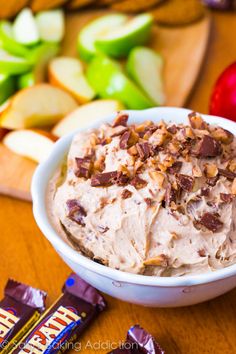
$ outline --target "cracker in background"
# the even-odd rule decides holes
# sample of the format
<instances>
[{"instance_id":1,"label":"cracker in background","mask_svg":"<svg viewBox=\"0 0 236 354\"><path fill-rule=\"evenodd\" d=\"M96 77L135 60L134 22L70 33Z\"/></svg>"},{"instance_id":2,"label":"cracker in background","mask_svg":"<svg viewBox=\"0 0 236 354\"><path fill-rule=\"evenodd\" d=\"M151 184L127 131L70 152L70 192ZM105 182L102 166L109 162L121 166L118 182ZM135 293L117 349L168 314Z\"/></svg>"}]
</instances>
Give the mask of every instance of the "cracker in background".
<instances>
[{"instance_id":1,"label":"cracker in background","mask_svg":"<svg viewBox=\"0 0 236 354\"><path fill-rule=\"evenodd\" d=\"M148 10L154 6L166 0L123 0L111 4L111 8L118 11L125 12L130 13L128 12L134 13Z\"/></svg>"},{"instance_id":2,"label":"cracker in background","mask_svg":"<svg viewBox=\"0 0 236 354\"><path fill-rule=\"evenodd\" d=\"M3 19L10 18L14 16L24 7L28 5L29 0L3 0L2 3L0 7L0 18Z\"/></svg>"},{"instance_id":3,"label":"cracker in background","mask_svg":"<svg viewBox=\"0 0 236 354\"><path fill-rule=\"evenodd\" d=\"M157 23L168 26L185 25L192 23L201 19L205 15L206 11L204 7L199 0L168 0L156 8L150 11L154 18Z\"/></svg>"},{"instance_id":4,"label":"cracker in background","mask_svg":"<svg viewBox=\"0 0 236 354\"><path fill-rule=\"evenodd\" d=\"M41 11L43 10L47 10L52 8L59 7L66 3L69 0L31 0L30 5L31 9L35 12Z\"/></svg>"},{"instance_id":5,"label":"cracker in background","mask_svg":"<svg viewBox=\"0 0 236 354\"><path fill-rule=\"evenodd\" d=\"M66 8L69 9L76 9L84 7L91 4L92 3L93 3L97 0L71 0L67 3Z\"/></svg>"}]
</instances>

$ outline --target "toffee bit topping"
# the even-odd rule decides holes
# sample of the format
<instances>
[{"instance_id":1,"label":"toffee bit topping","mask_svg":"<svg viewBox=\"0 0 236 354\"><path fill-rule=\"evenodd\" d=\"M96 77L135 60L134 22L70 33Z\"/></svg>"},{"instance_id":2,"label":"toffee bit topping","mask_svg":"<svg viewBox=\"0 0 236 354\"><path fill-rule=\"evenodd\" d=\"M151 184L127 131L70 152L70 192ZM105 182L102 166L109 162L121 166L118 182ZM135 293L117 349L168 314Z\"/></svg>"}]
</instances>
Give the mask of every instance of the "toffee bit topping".
<instances>
[{"instance_id":1,"label":"toffee bit topping","mask_svg":"<svg viewBox=\"0 0 236 354\"><path fill-rule=\"evenodd\" d=\"M167 267L168 265L168 260L169 260L168 256L167 256L163 254L157 256L156 257L150 258L144 261L143 264L146 266L158 266Z\"/></svg>"},{"instance_id":2,"label":"toffee bit topping","mask_svg":"<svg viewBox=\"0 0 236 354\"><path fill-rule=\"evenodd\" d=\"M107 232L108 230L109 232L109 227L100 225L98 225L97 228L99 232L103 234Z\"/></svg>"},{"instance_id":3,"label":"toffee bit topping","mask_svg":"<svg viewBox=\"0 0 236 354\"><path fill-rule=\"evenodd\" d=\"M194 178L190 176L182 174L177 174L176 177L177 184L185 191L187 192L191 192L193 190L194 184Z\"/></svg>"},{"instance_id":4,"label":"toffee bit topping","mask_svg":"<svg viewBox=\"0 0 236 354\"><path fill-rule=\"evenodd\" d=\"M124 189L121 194L121 198L123 199L127 199L131 197L132 196L132 192L127 189Z\"/></svg>"},{"instance_id":5,"label":"toffee bit topping","mask_svg":"<svg viewBox=\"0 0 236 354\"><path fill-rule=\"evenodd\" d=\"M217 175L217 176L209 178L207 178L206 182L209 186L214 187L216 184L219 178L219 175Z\"/></svg>"},{"instance_id":6,"label":"toffee bit topping","mask_svg":"<svg viewBox=\"0 0 236 354\"><path fill-rule=\"evenodd\" d=\"M236 195L236 178L234 178L231 188L231 191L233 195Z\"/></svg>"},{"instance_id":7,"label":"toffee bit topping","mask_svg":"<svg viewBox=\"0 0 236 354\"><path fill-rule=\"evenodd\" d=\"M199 157L214 157L219 156L222 152L222 148L220 143L209 135L204 135L204 137L200 140L197 153Z\"/></svg>"},{"instance_id":8,"label":"toffee bit topping","mask_svg":"<svg viewBox=\"0 0 236 354\"><path fill-rule=\"evenodd\" d=\"M199 256L202 257L206 257L206 250L204 249L199 249L198 252Z\"/></svg>"},{"instance_id":9,"label":"toffee bit topping","mask_svg":"<svg viewBox=\"0 0 236 354\"><path fill-rule=\"evenodd\" d=\"M177 199L177 190L173 188L171 184L169 183L167 186L165 196L165 206L166 206L170 207L172 203L176 203Z\"/></svg>"},{"instance_id":10,"label":"toffee bit topping","mask_svg":"<svg viewBox=\"0 0 236 354\"><path fill-rule=\"evenodd\" d=\"M210 191L210 189L206 187L202 187L200 193L200 195L205 197L209 197Z\"/></svg>"},{"instance_id":11,"label":"toffee bit topping","mask_svg":"<svg viewBox=\"0 0 236 354\"><path fill-rule=\"evenodd\" d=\"M112 126L113 127L119 126L123 126L125 127L127 126L128 118L129 118L128 114L120 113L119 113L116 118L115 118L113 123Z\"/></svg>"},{"instance_id":12,"label":"toffee bit topping","mask_svg":"<svg viewBox=\"0 0 236 354\"><path fill-rule=\"evenodd\" d=\"M182 166L182 162L181 161L177 161L175 162L174 162L172 166L167 169L167 172L171 173L169 174L174 174L179 172L180 171Z\"/></svg>"},{"instance_id":13,"label":"toffee bit topping","mask_svg":"<svg viewBox=\"0 0 236 354\"><path fill-rule=\"evenodd\" d=\"M76 168L75 172L74 172L77 177L83 177L87 179L91 176L91 172L93 167L93 162L91 157L87 157L81 158L77 157L75 158L76 164Z\"/></svg>"},{"instance_id":14,"label":"toffee bit topping","mask_svg":"<svg viewBox=\"0 0 236 354\"><path fill-rule=\"evenodd\" d=\"M223 224L216 215L209 212L206 212L201 218L198 222L209 230L213 232L216 232L220 230L223 226Z\"/></svg>"},{"instance_id":15,"label":"toffee bit topping","mask_svg":"<svg viewBox=\"0 0 236 354\"><path fill-rule=\"evenodd\" d=\"M206 130L208 126L207 125L207 124L197 112L191 112L188 116L189 121L191 126L193 129Z\"/></svg>"},{"instance_id":16,"label":"toffee bit topping","mask_svg":"<svg viewBox=\"0 0 236 354\"><path fill-rule=\"evenodd\" d=\"M144 200L148 207L151 207L153 205L154 201L150 198L144 198Z\"/></svg>"},{"instance_id":17,"label":"toffee bit topping","mask_svg":"<svg viewBox=\"0 0 236 354\"><path fill-rule=\"evenodd\" d=\"M230 171L225 169L218 169L219 174L225 177L230 180L234 180L235 176L236 178L236 173Z\"/></svg>"},{"instance_id":18,"label":"toffee bit topping","mask_svg":"<svg viewBox=\"0 0 236 354\"><path fill-rule=\"evenodd\" d=\"M118 127L110 128L111 130L110 129L109 134L111 138L119 136L123 134L127 131L127 127L121 126L116 126Z\"/></svg>"},{"instance_id":19,"label":"toffee bit topping","mask_svg":"<svg viewBox=\"0 0 236 354\"><path fill-rule=\"evenodd\" d=\"M136 189L140 189L144 188L147 184L147 181L146 181L142 179L138 176L136 176L131 180L130 184L136 188Z\"/></svg>"},{"instance_id":20,"label":"toffee bit topping","mask_svg":"<svg viewBox=\"0 0 236 354\"><path fill-rule=\"evenodd\" d=\"M134 145L138 142L139 138L138 134L131 130L127 130L129 131L124 132L121 137L120 140L120 148L123 149L127 149Z\"/></svg>"},{"instance_id":21,"label":"toffee bit topping","mask_svg":"<svg viewBox=\"0 0 236 354\"><path fill-rule=\"evenodd\" d=\"M137 143L136 146L137 151L141 160L144 161L152 155L152 151L151 146L148 142L145 142L141 143Z\"/></svg>"},{"instance_id":22,"label":"toffee bit topping","mask_svg":"<svg viewBox=\"0 0 236 354\"><path fill-rule=\"evenodd\" d=\"M207 163L206 162L204 171L205 173L207 178L209 178L216 177L218 173L218 169L216 165L214 164Z\"/></svg>"},{"instance_id":23,"label":"toffee bit topping","mask_svg":"<svg viewBox=\"0 0 236 354\"><path fill-rule=\"evenodd\" d=\"M116 171L112 171L110 172L98 173L92 176L91 179L91 186L94 187L108 186L116 184L119 185L124 185L129 182L127 181L129 180L127 176L126 176L121 172Z\"/></svg>"},{"instance_id":24,"label":"toffee bit topping","mask_svg":"<svg viewBox=\"0 0 236 354\"><path fill-rule=\"evenodd\" d=\"M174 125L176 124L172 125L168 127L167 126L167 131L173 135L177 133L178 130L176 125Z\"/></svg>"},{"instance_id":25,"label":"toffee bit topping","mask_svg":"<svg viewBox=\"0 0 236 354\"><path fill-rule=\"evenodd\" d=\"M68 213L68 218L80 225L84 227L85 225L84 219L83 218L87 216L87 214L85 210L82 206L79 201L75 199L70 199L72 200L67 200L66 204L69 212Z\"/></svg>"},{"instance_id":26,"label":"toffee bit topping","mask_svg":"<svg viewBox=\"0 0 236 354\"><path fill-rule=\"evenodd\" d=\"M220 194L220 199L225 203L231 203L233 200L234 196L233 194L221 193Z\"/></svg>"},{"instance_id":27,"label":"toffee bit topping","mask_svg":"<svg viewBox=\"0 0 236 354\"><path fill-rule=\"evenodd\" d=\"M229 131L224 129L220 127L217 127L216 129L211 132L211 136L215 139L227 145L233 142L234 138L234 135L230 132Z\"/></svg>"}]
</instances>

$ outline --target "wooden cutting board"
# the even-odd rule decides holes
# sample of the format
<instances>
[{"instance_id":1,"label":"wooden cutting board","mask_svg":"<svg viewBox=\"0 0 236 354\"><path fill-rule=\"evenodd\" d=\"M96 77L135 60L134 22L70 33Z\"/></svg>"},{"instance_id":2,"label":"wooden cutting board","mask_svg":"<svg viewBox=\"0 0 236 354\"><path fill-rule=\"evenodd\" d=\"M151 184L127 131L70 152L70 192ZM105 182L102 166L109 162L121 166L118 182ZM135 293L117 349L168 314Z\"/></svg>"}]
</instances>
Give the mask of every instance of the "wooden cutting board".
<instances>
[{"instance_id":1,"label":"wooden cutting board","mask_svg":"<svg viewBox=\"0 0 236 354\"><path fill-rule=\"evenodd\" d=\"M210 17L207 16L201 21L185 27L173 28L154 26L150 42L150 46L163 55L165 60L164 77L165 90L167 99L166 105L170 106L183 107L193 87L200 70L201 65L206 51L210 29ZM36 167L35 163L26 159L16 155L0 144L0 193L22 199L31 201L30 190L31 179ZM77 35L80 29L90 20L100 15L107 14L108 10L99 10L93 11L79 12L67 15L66 24L66 34L63 45L62 53L65 55L76 56L76 47Z\"/></svg>"}]
</instances>

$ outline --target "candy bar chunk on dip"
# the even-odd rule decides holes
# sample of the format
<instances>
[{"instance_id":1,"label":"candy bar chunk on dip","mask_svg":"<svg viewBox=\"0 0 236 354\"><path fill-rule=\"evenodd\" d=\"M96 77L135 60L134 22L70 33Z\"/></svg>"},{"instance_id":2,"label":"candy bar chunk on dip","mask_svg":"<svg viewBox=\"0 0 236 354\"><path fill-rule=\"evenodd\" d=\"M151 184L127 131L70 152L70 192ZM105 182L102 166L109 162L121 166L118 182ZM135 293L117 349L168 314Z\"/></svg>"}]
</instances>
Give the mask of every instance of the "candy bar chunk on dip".
<instances>
[{"instance_id":1,"label":"candy bar chunk on dip","mask_svg":"<svg viewBox=\"0 0 236 354\"><path fill-rule=\"evenodd\" d=\"M112 124L103 124L100 128L76 134L71 145L66 162L50 181L48 193L48 211L52 224L61 236L82 254L103 265L127 272L157 276L179 276L202 273L225 267L236 262L236 230L235 226L236 214L236 148L234 135L221 127L207 124L198 113L193 112L189 115L187 124L177 124L163 120L156 122L146 120L139 124L129 124L127 114L119 113Z\"/></svg>"}]
</instances>

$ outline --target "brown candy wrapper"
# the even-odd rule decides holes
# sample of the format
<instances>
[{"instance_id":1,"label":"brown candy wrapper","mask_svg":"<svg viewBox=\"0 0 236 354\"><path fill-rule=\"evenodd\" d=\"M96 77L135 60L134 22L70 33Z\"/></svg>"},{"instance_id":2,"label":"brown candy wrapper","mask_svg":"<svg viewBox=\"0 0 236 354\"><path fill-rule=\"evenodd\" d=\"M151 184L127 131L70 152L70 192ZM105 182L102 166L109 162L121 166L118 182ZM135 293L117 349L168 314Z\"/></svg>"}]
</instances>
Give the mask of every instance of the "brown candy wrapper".
<instances>
[{"instance_id":1,"label":"brown candy wrapper","mask_svg":"<svg viewBox=\"0 0 236 354\"><path fill-rule=\"evenodd\" d=\"M45 309L45 305L46 293L42 291L9 279L4 290L4 298L0 302L0 350L1 354L9 352L29 330L35 323L39 319L40 315Z\"/></svg>"},{"instance_id":2,"label":"brown candy wrapper","mask_svg":"<svg viewBox=\"0 0 236 354\"><path fill-rule=\"evenodd\" d=\"M122 348L118 348L108 353L109 354L165 354L165 353L160 346L155 340L153 336L141 327L139 325L135 325L129 329L126 340Z\"/></svg>"},{"instance_id":3,"label":"brown candy wrapper","mask_svg":"<svg viewBox=\"0 0 236 354\"><path fill-rule=\"evenodd\" d=\"M106 306L105 301L98 291L76 275L75 274L71 274L65 283L62 289L63 293L59 299L48 309L42 317L35 325L31 331L24 337L20 343L11 353L31 353L38 354L42 353L46 354L53 353L61 353L73 347L73 345L81 334L88 326Z\"/></svg>"}]
</instances>

